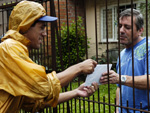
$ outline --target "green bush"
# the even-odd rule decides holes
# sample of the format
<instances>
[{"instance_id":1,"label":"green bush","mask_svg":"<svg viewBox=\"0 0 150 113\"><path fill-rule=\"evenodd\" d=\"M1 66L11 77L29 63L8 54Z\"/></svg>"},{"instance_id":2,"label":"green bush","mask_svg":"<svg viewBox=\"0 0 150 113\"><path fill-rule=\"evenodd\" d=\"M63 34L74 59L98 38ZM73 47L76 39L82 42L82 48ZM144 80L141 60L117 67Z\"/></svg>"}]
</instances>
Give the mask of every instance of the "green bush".
<instances>
[{"instance_id":1,"label":"green bush","mask_svg":"<svg viewBox=\"0 0 150 113\"><path fill-rule=\"evenodd\" d=\"M83 61L86 53L86 44L89 49L89 46L87 44L89 44L88 38L86 41L85 30L83 24L82 18L78 16L77 23L76 22L72 20L72 22L68 28L64 22L63 24L60 31L59 30L59 35L61 38L60 37L61 45L61 50L58 45L58 38L56 41L56 52L57 56L56 57L57 69L58 71L62 71L61 61L61 57L60 56L62 55L63 68L65 69L70 66L79 62ZM61 54L59 50L59 48L61 51Z\"/></svg>"}]
</instances>

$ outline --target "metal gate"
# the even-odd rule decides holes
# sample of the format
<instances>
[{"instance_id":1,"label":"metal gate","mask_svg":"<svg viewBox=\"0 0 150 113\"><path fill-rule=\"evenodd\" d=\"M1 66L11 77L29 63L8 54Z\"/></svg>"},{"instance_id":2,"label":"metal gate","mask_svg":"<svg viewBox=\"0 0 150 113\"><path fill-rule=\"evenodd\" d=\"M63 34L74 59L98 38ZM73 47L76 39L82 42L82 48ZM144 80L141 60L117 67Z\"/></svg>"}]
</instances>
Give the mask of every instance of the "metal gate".
<instances>
[{"instance_id":1,"label":"metal gate","mask_svg":"<svg viewBox=\"0 0 150 113\"><path fill-rule=\"evenodd\" d=\"M47 14L53 16L57 16L58 18L57 22L47 23L46 29L48 35L43 41L42 47L38 50L34 50L30 51L30 55L31 59L37 63L46 67L46 72L48 73L54 70L58 72L62 71L71 65L83 61L84 59L91 58L95 60L99 63L105 63L107 64L112 63L113 65L112 69L115 70L116 62L120 52L123 48L120 44L120 42L117 37L119 37L119 27L117 27L119 19L119 12L125 9L130 8L144 9L143 13L145 17L145 31L143 35L148 39L148 10L149 4L147 0L143 1L135 0L136 1L130 0L32 0L40 3L46 8ZM140 109L128 107L128 103L130 100L127 101L127 107L121 105L123 104L117 105L116 102L116 96L115 92L117 87L116 84L109 84L107 85L100 85L98 91L96 91L94 95L88 98L84 98L78 97L66 102L59 105L55 108L46 108L38 112L45 113L112 113L116 112L116 108L125 108L128 110L138 111L138 113L150 112L142 109L142 103L140 103ZM8 1L10 0L0 0L0 37L4 36L8 28L9 16L13 8L20 0ZM62 88L62 92L74 89L84 82L86 75L82 75L74 79L69 85L64 88ZM149 94L143 95L148 97L147 104L148 102L148 109L149 111ZM135 97L132 102L135 106ZM20 113L26 113L25 111L21 110ZM149 84L149 80L147 80L147 87ZM71 46L72 42L74 42L74 46ZM148 86L147 91L149 92L149 88ZM134 73L134 68L132 68L132 69ZM133 92L133 98L135 95ZM147 79L149 78L147 74ZM133 86L133 91L135 89ZM65 42L66 40L67 44Z\"/></svg>"}]
</instances>

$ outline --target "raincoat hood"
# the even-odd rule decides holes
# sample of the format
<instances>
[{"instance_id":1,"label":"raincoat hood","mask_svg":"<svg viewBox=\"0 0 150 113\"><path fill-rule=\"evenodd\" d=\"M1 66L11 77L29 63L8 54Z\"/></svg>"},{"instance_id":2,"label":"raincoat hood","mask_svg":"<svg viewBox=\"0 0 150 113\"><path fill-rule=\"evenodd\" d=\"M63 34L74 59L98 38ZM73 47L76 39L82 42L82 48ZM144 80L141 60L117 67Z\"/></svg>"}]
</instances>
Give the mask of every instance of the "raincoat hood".
<instances>
[{"instance_id":1,"label":"raincoat hood","mask_svg":"<svg viewBox=\"0 0 150 113\"><path fill-rule=\"evenodd\" d=\"M42 21L49 22L57 20L57 17L46 16L46 12L43 6L40 4L36 2L28 1L22 1L20 2L16 5L12 11L10 16L9 19L9 30L2 39L3 42L6 39L11 38L20 42L27 46L27 45L31 44L28 42L30 42L27 38L22 35L23 34L27 32L29 28L33 25L34 22L38 20L38 21Z\"/></svg>"},{"instance_id":2,"label":"raincoat hood","mask_svg":"<svg viewBox=\"0 0 150 113\"><path fill-rule=\"evenodd\" d=\"M46 12L43 6L40 4L36 2L28 1L22 1L16 5L11 13L10 17L9 18L9 28L10 30L14 30L19 32L21 33L25 33L31 26L35 21L42 17L46 15Z\"/></svg>"},{"instance_id":3,"label":"raincoat hood","mask_svg":"<svg viewBox=\"0 0 150 113\"><path fill-rule=\"evenodd\" d=\"M22 43L27 46L28 45L30 44L30 40L29 40L21 34L28 32L27 31L35 21L42 17L46 15L46 12L43 6L40 4L36 2L28 1L22 1L20 2L16 5L12 11L10 16L9 19L9 30L2 39L2 41L3 41L9 38L16 40Z\"/></svg>"}]
</instances>

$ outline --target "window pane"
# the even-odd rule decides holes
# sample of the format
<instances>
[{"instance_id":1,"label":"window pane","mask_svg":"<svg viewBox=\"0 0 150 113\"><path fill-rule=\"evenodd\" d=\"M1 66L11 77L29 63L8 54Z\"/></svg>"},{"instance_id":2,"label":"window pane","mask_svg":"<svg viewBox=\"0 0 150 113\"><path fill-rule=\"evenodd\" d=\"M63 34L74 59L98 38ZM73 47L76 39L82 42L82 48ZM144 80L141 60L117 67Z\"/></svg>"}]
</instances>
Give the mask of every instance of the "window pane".
<instances>
[{"instance_id":1,"label":"window pane","mask_svg":"<svg viewBox=\"0 0 150 113\"><path fill-rule=\"evenodd\" d=\"M108 33L108 39L112 39L113 38L112 25L112 9L108 9L107 12L107 19L108 29L107 27ZM106 39L106 10L103 10L103 31L104 35L103 33L103 39Z\"/></svg>"}]
</instances>

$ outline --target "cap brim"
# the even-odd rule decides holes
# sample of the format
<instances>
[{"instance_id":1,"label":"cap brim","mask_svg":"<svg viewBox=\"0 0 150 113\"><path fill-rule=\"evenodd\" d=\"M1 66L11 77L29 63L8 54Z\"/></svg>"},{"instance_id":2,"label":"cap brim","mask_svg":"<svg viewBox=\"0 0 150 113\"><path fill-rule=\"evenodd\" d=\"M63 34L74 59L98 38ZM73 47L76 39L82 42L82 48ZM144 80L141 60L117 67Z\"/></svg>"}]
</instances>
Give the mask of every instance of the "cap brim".
<instances>
[{"instance_id":1,"label":"cap brim","mask_svg":"<svg viewBox=\"0 0 150 113\"><path fill-rule=\"evenodd\" d=\"M44 16L39 19L38 20L38 21L42 21L49 22L54 21L58 19L57 17L48 16Z\"/></svg>"}]
</instances>

